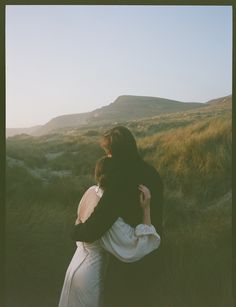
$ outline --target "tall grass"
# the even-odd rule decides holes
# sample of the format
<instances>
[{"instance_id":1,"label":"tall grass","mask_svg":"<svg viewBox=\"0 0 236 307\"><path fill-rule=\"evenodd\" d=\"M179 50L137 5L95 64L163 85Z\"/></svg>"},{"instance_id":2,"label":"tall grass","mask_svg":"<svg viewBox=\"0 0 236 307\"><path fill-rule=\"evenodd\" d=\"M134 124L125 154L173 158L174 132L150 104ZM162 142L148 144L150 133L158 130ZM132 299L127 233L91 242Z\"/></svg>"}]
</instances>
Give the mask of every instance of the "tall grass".
<instances>
[{"instance_id":1,"label":"tall grass","mask_svg":"<svg viewBox=\"0 0 236 307\"><path fill-rule=\"evenodd\" d=\"M164 234L160 251L160 262L156 282L150 286L150 294L154 300L153 307L233 307L232 297L231 278L231 166L232 149L230 113L217 110L217 114L206 111L201 114L197 111L174 115L129 123L131 130L137 137L141 155L150 163L157 168L163 178L165 189L164 218ZM23 161L23 165L7 165L7 248L6 252L7 264L7 307L50 307L57 306L66 269L75 249L75 245L69 238L70 227L74 222L78 203L85 189L94 183L93 170L95 162L103 153L98 145L98 137L96 131L87 130L77 134L55 135L33 138L25 136L10 138L7 143L7 153L9 157ZM28 169L42 169L46 171L46 178L36 178ZM52 170L71 170L71 175L59 177L53 175ZM48 154L61 153L48 159Z\"/></svg>"},{"instance_id":2,"label":"tall grass","mask_svg":"<svg viewBox=\"0 0 236 307\"><path fill-rule=\"evenodd\" d=\"M179 190L183 197L191 198L204 203L210 199L216 198L224 194L231 188L232 146L231 133L232 129L230 120L226 118L219 118L217 119L210 119L199 122L183 128L173 129L165 133L157 133L152 136L141 139L139 143L143 156L158 169L163 177L168 190Z\"/></svg>"}]
</instances>

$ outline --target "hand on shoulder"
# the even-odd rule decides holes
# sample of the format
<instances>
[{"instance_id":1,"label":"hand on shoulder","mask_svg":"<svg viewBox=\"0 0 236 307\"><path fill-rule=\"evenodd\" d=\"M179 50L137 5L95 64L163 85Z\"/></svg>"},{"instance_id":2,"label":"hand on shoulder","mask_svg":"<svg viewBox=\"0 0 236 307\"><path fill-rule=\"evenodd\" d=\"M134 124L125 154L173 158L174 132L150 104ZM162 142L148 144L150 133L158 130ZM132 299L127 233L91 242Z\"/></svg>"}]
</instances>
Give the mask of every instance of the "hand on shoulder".
<instances>
[{"instance_id":1,"label":"hand on shoulder","mask_svg":"<svg viewBox=\"0 0 236 307\"><path fill-rule=\"evenodd\" d=\"M142 208L142 209L146 210L144 209L149 209L150 207L151 194L149 189L145 186L141 184L140 186L139 184L140 198L140 204Z\"/></svg>"}]
</instances>

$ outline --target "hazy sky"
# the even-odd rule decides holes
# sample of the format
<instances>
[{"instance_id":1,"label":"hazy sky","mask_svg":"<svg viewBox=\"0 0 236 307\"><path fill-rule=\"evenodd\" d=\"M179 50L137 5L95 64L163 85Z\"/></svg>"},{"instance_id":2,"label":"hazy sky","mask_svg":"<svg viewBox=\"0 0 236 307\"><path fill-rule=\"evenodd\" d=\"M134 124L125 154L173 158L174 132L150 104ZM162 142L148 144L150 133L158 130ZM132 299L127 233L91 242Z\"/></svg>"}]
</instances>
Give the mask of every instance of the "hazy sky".
<instances>
[{"instance_id":1,"label":"hazy sky","mask_svg":"<svg viewBox=\"0 0 236 307\"><path fill-rule=\"evenodd\" d=\"M6 113L7 127L26 127L45 123L52 118L59 115L86 112L110 103L120 95L141 95L168 98L188 102L204 102L211 99L231 94L232 90L232 10L230 6L78 6L30 6L7 6L6 19L6 70L7 92Z\"/></svg>"}]
</instances>

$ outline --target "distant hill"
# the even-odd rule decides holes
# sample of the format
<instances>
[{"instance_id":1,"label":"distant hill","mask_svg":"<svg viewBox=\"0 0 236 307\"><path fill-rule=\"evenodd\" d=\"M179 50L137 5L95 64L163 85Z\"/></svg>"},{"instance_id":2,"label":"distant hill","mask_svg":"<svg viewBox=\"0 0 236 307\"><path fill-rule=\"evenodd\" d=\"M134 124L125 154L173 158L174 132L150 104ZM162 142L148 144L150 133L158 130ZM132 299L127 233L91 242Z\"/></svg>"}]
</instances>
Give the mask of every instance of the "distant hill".
<instances>
[{"instance_id":1,"label":"distant hill","mask_svg":"<svg viewBox=\"0 0 236 307\"><path fill-rule=\"evenodd\" d=\"M219 104L217 105L221 104L219 105L225 104L232 103L232 95L227 95L229 96L226 96L215 99L208 101L207 104L216 104L214 105Z\"/></svg>"},{"instance_id":2,"label":"distant hill","mask_svg":"<svg viewBox=\"0 0 236 307\"><path fill-rule=\"evenodd\" d=\"M163 98L143 96L122 95L118 97L114 102L90 112L76 114L64 115L54 118L44 125L35 127L20 129L7 129L7 137L23 133L36 136L59 132L66 129L107 124L111 123L112 124L119 122L134 120L167 114L186 111L194 109L207 107L211 103L218 103L225 99L231 99L230 96L224 97L210 101L206 103L188 102L182 102Z\"/></svg>"},{"instance_id":3,"label":"distant hill","mask_svg":"<svg viewBox=\"0 0 236 307\"><path fill-rule=\"evenodd\" d=\"M10 137L15 135L24 134L34 135L35 132L39 130L42 126L38 125L39 126L35 126L26 128L7 128L6 131L6 137Z\"/></svg>"}]
</instances>

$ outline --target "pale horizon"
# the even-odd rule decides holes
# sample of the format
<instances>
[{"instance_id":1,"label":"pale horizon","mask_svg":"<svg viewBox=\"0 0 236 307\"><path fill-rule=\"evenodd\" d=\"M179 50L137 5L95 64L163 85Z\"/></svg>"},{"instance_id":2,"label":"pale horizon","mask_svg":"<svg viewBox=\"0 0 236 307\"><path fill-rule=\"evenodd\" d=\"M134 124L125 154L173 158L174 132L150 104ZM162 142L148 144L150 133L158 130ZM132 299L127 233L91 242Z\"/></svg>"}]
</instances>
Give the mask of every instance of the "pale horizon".
<instances>
[{"instance_id":1,"label":"pale horizon","mask_svg":"<svg viewBox=\"0 0 236 307\"><path fill-rule=\"evenodd\" d=\"M77 5L73 6L55 5L7 5L6 18L6 128L26 128L45 124L50 120L58 116L89 112L111 103L119 96L127 95L160 97L185 102L204 102L232 94L232 6L97 6Z\"/></svg>"}]
</instances>

